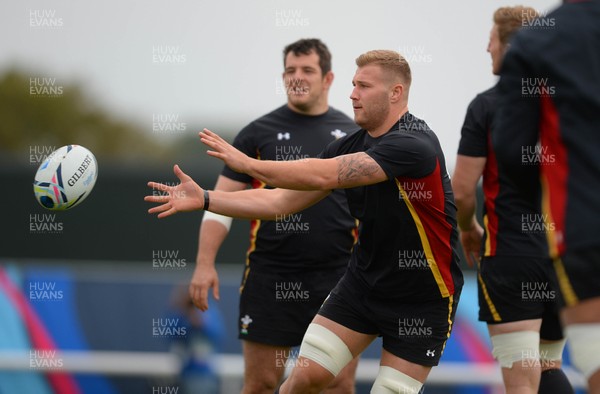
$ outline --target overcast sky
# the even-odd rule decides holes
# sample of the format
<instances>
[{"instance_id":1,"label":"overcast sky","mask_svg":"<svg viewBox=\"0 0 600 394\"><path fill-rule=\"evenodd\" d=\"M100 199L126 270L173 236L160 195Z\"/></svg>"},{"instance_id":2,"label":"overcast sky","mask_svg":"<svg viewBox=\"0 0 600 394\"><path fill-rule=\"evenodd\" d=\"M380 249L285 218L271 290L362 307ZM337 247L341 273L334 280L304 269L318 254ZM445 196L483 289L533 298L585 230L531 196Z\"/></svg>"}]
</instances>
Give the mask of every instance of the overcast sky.
<instances>
[{"instance_id":1,"label":"overcast sky","mask_svg":"<svg viewBox=\"0 0 600 394\"><path fill-rule=\"evenodd\" d=\"M319 37L328 45L333 55L334 82L330 96L330 104L351 116L351 80L355 70L354 58L369 49L392 49L402 52L412 66L413 78L409 108L412 113L426 120L442 141L449 169L453 168L460 131L467 105L474 96L495 83L489 55L486 51L492 15L497 7L516 4L492 0L466 0L455 2L440 0L375 0L370 2L354 0L258 0L254 1L156 0L42 1L3 1L0 6L0 72L17 65L34 78L50 78L56 87L74 81L80 82L102 105L122 117L134 120L152 133L153 120L170 118L174 123L212 127L223 134L231 135L239 131L219 129L219 120L240 126L286 102L281 82L283 46L300 38ZM559 1L530 0L520 2L544 13L559 5Z\"/></svg>"}]
</instances>

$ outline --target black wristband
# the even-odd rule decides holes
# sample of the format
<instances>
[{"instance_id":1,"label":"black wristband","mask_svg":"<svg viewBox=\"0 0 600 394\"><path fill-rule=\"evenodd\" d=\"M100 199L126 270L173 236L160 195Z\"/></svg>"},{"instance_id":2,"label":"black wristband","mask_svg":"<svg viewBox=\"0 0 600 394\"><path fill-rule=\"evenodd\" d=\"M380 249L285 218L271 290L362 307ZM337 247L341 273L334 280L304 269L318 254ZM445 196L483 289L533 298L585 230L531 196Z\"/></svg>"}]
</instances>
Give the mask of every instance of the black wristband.
<instances>
[{"instance_id":1,"label":"black wristband","mask_svg":"<svg viewBox=\"0 0 600 394\"><path fill-rule=\"evenodd\" d=\"M204 211L208 211L210 202L208 191L208 190L205 189L204 192L204 204L203 209Z\"/></svg>"}]
</instances>

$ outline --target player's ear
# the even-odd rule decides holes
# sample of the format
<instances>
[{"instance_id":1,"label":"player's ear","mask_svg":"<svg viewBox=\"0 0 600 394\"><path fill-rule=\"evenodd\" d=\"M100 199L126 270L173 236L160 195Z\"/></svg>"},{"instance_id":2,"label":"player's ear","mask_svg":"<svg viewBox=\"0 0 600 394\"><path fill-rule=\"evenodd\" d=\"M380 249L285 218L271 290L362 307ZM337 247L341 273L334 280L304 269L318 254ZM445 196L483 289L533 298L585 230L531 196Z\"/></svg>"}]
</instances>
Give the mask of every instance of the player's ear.
<instances>
[{"instance_id":1,"label":"player's ear","mask_svg":"<svg viewBox=\"0 0 600 394\"><path fill-rule=\"evenodd\" d=\"M393 104L401 100L403 96L404 89L404 85L400 83L393 84L390 90L390 100Z\"/></svg>"},{"instance_id":2,"label":"player's ear","mask_svg":"<svg viewBox=\"0 0 600 394\"><path fill-rule=\"evenodd\" d=\"M332 71L328 71L323 77L323 82L325 86L325 87L329 88L332 84L334 79L334 75Z\"/></svg>"}]
</instances>

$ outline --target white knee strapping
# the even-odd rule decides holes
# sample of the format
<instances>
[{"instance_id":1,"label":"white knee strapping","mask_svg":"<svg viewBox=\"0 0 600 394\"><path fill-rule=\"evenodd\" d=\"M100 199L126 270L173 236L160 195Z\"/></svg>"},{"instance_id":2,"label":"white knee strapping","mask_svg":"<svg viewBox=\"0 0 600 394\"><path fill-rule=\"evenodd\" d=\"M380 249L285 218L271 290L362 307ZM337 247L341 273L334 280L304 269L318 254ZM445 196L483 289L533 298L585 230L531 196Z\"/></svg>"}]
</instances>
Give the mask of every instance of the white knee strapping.
<instances>
[{"instance_id":1,"label":"white knee strapping","mask_svg":"<svg viewBox=\"0 0 600 394\"><path fill-rule=\"evenodd\" d=\"M318 324L311 323L308 328L305 334L299 351L299 355L306 358L314 361L328 370L335 376L342 370L344 366L350 362L353 358L352 354L346 344L334 333L328 329Z\"/></svg>"},{"instance_id":2,"label":"white knee strapping","mask_svg":"<svg viewBox=\"0 0 600 394\"><path fill-rule=\"evenodd\" d=\"M514 362L526 359L539 359L539 332L531 331L520 331L511 333L496 335L492 336L491 339L493 346L492 354L499 362L502 368L511 368Z\"/></svg>"},{"instance_id":3,"label":"white knee strapping","mask_svg":"<svg viewBox=\"0 0 600 394\"><path fill-rule=\"evenodd\" d=\"M418 394L422 386L422 383L403 373L393 368L385 366L380 366L379 372L370 392L372 394Z\"/></svg>"},{"instance_id":4,"label":"white knee strapping","mask_svg":"<svg viewBox=\"0 0 600 394\"><path fill-rule=\"evenodd\" d=\"M203 217L202 222L209 220L217 221L218 222L224 225L229 232L232 222L233 219L230 217L214 213L209 211L205 211Z\"/></svg>"},{"instance_id":5,"label":"white knee strapping","mask_svg":"<svg viewBox=\"0 0 600 394\"><path fill-rule=\"evenodd\" d=\"M566 338L561 340L555 341L548 343L540 343L539 350L540 348L540 361L558 361L562 360L562 356L564 348L566 343Z\"/></svg>"},{"instance_id":6,"label":"white knee strapping","mask_svg":"<svg viewBox=\"0 0 600 394\"><path fill-rule=\"evenodd\" d=\"M579 369L587 379L600 370L600 323L591 323L587 324L575 324L567 326L565 330L566 335L570 348L570 353L573 365Z\"/></svg>"}]
</instances>

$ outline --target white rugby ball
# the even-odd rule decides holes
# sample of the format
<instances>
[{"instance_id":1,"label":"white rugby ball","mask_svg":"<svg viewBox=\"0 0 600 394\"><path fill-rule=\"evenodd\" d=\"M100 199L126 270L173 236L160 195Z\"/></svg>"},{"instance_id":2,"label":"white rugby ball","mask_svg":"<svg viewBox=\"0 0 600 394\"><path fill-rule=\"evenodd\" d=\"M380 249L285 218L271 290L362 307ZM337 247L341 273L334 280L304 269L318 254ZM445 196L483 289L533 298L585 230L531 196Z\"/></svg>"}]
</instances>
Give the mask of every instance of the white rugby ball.
<instances>
[{"instance_id":1,"label":"white rugby ball","mask_svg":"<svg viewBox=\"0 0 600 394\"><path fill-rule=\"evenodd\" d=\"M78 145L68 145L60 148L51 153L43 162L38 169L34 179L33 186L36 199L44 208L51 210L67 210L81 203L91 192L97 179L98 167L94 155L87 149Z\"/></svg>"}]
</instances>

